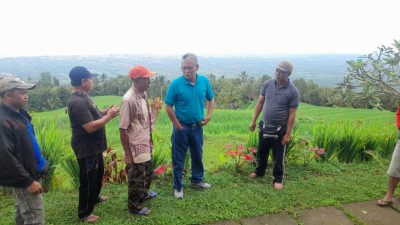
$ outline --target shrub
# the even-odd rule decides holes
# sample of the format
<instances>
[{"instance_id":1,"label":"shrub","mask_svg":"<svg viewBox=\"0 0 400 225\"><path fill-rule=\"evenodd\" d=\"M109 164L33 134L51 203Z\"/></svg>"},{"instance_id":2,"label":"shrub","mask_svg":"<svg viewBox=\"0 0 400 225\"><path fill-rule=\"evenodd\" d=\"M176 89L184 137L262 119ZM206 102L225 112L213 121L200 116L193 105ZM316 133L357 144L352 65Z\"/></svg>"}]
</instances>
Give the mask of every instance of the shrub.
<instances>
[{"instance_id":1,"label":"shrub","mask_svg":"<svg viewBox=\"0 0 400 225\"><path fill-rule=\"evenodd\" d=\"M47 174L43 178L43 187L45 191L50 191L52 188L52 183L54 176L54 172L65 152L66 137L64 134L63 130L56 126L56 121L52 119L47 121L44 123L38 123L36 127L35 134L39 144L41 148L42 154L49 164L49 169Z\"/></svg>"}]
</instances>

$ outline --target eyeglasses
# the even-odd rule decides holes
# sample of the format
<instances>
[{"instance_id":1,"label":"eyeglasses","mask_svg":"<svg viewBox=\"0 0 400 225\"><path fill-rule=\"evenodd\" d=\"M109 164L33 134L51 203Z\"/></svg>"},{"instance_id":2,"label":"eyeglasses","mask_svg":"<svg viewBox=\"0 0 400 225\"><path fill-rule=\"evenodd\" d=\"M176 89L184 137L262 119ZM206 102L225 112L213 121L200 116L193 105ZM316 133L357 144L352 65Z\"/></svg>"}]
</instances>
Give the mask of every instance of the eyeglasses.
<instances>
[{"instance_id":1,"label":"eyeglasses","mask_svg":"<svg viewBox=\"0 0 400 225\"><path fill-rule=\"evenodd\" d=\"M195 68L192 66L188 66L186 67L181 67L182 70L184 71L185 70L190 70L191 71Z\"/></svg>"}]
</instances>

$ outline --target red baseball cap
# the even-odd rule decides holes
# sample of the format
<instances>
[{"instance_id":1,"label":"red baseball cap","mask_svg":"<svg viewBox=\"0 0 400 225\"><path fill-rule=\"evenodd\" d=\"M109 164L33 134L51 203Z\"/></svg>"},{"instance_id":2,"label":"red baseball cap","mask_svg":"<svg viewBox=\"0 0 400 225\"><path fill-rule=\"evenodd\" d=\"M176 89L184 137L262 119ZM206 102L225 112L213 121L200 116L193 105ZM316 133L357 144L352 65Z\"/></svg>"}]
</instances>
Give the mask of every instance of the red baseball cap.
<instances>
[{"instance_id":1,"label":"red baseball cap","mask_svg":"<svg viewBox=\"0 0 400 225\"><path fill-rule=\"evenodd\" d=\"M128 77L136 79L136 78L143 77L147 77L149 78L155 75L156 74L145 67L140 65L138 65L131 68L131 70L129 72Z\"/></svg>"}]
</instances>

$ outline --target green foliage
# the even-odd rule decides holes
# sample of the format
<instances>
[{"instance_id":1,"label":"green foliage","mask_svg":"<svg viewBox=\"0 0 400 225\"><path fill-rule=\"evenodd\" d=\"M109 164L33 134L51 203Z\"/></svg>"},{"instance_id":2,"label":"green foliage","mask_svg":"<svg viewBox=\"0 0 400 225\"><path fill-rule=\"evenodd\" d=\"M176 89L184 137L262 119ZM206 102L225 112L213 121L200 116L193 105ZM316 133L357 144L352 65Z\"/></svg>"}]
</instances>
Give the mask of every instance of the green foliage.
<instances>
[{"instance_id":1,"label":"green foliage","mask_svg":"<svg viewBox=\"0 0 400 225\"><path fill-rule=\"evenodd\" d=\"M354 90L357 99L365 103L366 108L372 107L377 108L394 109L398 106L394 104L400 97L400 92L398 88L400 84L400 69L399 65L400 61L400 41L394 40L393 46L384 46L378 47L378 50L367 55L363 56L356 60L347 61L348 67L348 73L341 85L342 89L349 90ZM393 104L389 105L386 104L388 100Z\"/></svg>"},{"instance_id":2,"label":"green foliage","mask_svg":"<svg viewBox=\"0 0 400 225\"><path fill-rule=\"evenodd\" d=\"M72 185L73 189L77 190L79 187L80 182L79 184L80 171L78 162L75 156L76 155L71 154L64 156L61 161L61 165L64 170L68 175L70 177L70 181Z\"/></svg>"},{"instance_id":3,"label":"green foliage","mask_svg":"<svg viewBox=\"0 0 400 225\"><path fill-rule=\"evenodd\" d=\"M41 123L40 122L36 124L35 133L36 137L41 148L42 154L49 164L49 169L47 175L43 177L43 186L46 192L52 189L52 183L54 176L55 170L64 154L65 154L66 138L65 134L62 129L58 127L54 119L51 119Z\"/></svg>"},{"instance_id":4,"label":"green foliage","mask_svg":"<svg viewBox=\"0 0 400 225\"><path fill-rule=\"evenodd\" d=\"M169 141L166 141L169 139L164 139L158 135L157 134L153 134L153 138L154 148L152 155L153 165L153 170L166 163L168 154L170 152L171 146Z\"/></svg>"},{"instance_id":5,"label":"green foliage","mask_svg":"<svg viewBox=\"0 0 400 225\"><path fill-rule=\"evenodd\" d=\"M217 100L217 105L222 108L231 109L238 109L243 103L243 96L242 94L233 81L227 81L223 83L221 91L218 96L216 102Z\"/></svg>"}]
</instances>

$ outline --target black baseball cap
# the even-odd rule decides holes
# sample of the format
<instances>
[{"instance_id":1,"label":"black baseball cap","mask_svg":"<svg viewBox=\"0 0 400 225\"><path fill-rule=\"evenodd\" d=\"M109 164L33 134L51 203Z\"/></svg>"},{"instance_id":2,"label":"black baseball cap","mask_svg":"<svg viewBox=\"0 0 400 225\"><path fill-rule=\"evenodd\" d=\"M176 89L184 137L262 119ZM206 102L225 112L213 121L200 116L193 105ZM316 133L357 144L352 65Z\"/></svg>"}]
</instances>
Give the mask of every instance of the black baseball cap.
<instances>
[{"instance_id":1,"label":"black baseball cap","mask_svg":"<svg viewBox=\"0 0 400 225\"><path fill-rule=\"evenodd\" d=\"M73 68L72 68L69 74L70 79L71 81L71 85L74 86L80 86L81 84L82 79L97 77L97 74L92 73L87 70L88 69L82 66L77 66Z\"/></svg>"}]
</instances>

